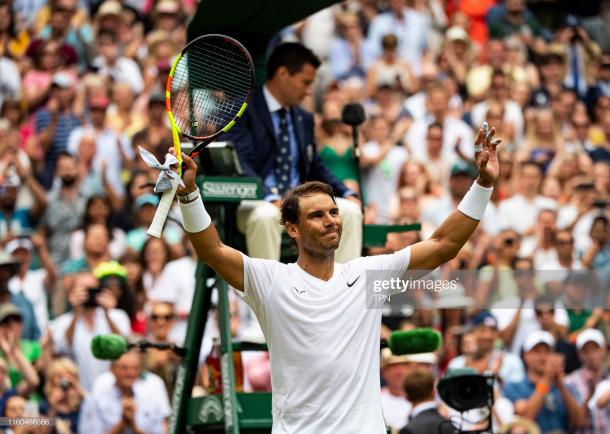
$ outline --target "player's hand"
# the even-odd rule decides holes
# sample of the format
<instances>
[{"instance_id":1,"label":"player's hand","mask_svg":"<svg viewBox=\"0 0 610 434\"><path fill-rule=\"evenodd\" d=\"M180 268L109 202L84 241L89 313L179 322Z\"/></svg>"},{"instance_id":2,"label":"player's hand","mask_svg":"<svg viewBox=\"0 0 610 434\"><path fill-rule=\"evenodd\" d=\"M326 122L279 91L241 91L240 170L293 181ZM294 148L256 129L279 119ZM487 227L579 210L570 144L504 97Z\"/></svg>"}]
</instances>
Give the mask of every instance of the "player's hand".
<instances>
[{"instance_id":1,"label":"player's hand","mask_svg":"<svg viewBox=\"0 0 610 434\"><path fill-rule=\"evenodd\" d=\"M487 135L484 134L483 128L480 129L475 139L475 159L479 175L477 181L479 184L485 187L492 187L499 176L499 163L496 150L497 146L501 141L501 139L494 139L495 129L493 126Z\"/></svg>"},{"instance_id":2,"label":"player's hand","mask_svg":"<svg viewBox=\"0 0 610 434\"><path fill-rule=\"evenodd\" d=\"M181 153L183 162L182 171L182 179L185 187L179 185L177 191L177 195L184 195L190 193L194 191L198 188L195 181L196 179L197 165L193 159L183 152ZM170 148L168 152L175 156L176 154L173 148Z\"/></svg>"}]
</instances>

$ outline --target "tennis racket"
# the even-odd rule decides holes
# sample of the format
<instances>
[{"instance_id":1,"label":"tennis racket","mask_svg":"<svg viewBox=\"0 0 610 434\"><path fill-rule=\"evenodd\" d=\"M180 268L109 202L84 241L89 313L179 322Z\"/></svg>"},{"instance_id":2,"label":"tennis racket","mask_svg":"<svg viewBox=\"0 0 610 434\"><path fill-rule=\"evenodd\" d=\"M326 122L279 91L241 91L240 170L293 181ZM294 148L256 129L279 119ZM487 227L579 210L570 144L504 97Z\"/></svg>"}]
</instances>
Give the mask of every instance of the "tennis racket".
<instances>
[{"instance_id":1,"label":"tennis racket","mask_svg":"<svg viewBox=\"0 0 610 434\"><path fill-rule=\"evenodd\" d=\"M254 70L252 58L243 45L233 38L218 34L211 34L198 37L185 46L173 62L166 87L166 107L172 131L173 145L178 161L179 176L182 164L180 144L180 135L198 143L188 155L194 159L207 145L215 140L222 134L230 130L246 109L254 84ZM147 232L150 235L159 238L171 207L178 185L178 180L172 180L172 189L163 194L153 220Z\"/></svg>"}]
</instances>

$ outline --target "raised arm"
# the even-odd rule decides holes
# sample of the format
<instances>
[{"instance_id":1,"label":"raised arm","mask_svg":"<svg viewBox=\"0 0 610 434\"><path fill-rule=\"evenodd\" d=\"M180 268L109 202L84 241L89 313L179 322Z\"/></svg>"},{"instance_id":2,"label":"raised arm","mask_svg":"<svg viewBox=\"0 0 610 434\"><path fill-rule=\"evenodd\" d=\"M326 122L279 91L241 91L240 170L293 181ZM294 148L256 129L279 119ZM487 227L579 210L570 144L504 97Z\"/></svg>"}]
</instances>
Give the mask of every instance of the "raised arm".
<instances>
[{"instance_id":1,"label":"raised arm","mask_svg":"<svg viewBox=\"0 0 610 434\"><path fill-rule=\"evenodd\" d=\"M185 164L183 168L183 180L185 187L178 187L177 193L183 217L184 227L195 250L199 259L215 270L227 282L236 289L243 291L244 285L244 266L242 254L237 250L222 243L215 227L211 222L211 218L205 209L195 181L197 170L197 166L193 159L182 153L182 157Z\"/></svg>"},{"instance_id":2,"label":"raised arm","mask_svg":"<svg viewBox=\"0 0 610 434\"><path fill-rule=\"evenodd\" d=\"M495 129L493 127L486 138L481 128L475 139L475 158L479 174L477 179L456 210L451 213L429 239L420 242L412 246L409 269L432 270L455 257L460 250L473 233L482 217L492 192L493 186L499 174L499 166L496 149L501 139L494 140Z\"/></svg>"}]
</instances>

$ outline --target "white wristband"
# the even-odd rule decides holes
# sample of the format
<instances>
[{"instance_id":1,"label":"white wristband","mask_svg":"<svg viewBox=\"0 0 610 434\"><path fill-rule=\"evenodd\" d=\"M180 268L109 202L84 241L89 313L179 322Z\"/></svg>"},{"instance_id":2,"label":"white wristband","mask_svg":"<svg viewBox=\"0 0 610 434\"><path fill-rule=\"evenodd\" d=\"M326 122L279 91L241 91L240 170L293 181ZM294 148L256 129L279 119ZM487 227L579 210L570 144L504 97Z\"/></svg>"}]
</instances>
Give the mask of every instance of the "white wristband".
<instances>
[{"instance_id":1,"label":"white wristband","mask_svg":"<svg viewBox=\"0 0 610 434\"><path fill-rule=\"evenodd\" d=\"M180 203L180 207L182 212L184 230L189 233L197 233L202 231L211 225L211 218L205 208L201 197L199 197L195 200L186 204Z\"/></svg>"},{"instance_id":2,"label":"white wristband","mask_svg":"<svg viewBox=\"0 0 610 434\"><path fill-rule=\"evenodd\" d=\"M486 207L490 199L494 187L483 187L475 181L458 206L458 210L464 214L476 220L481 220L485 212Z\"/></svg>"}]
</instances>

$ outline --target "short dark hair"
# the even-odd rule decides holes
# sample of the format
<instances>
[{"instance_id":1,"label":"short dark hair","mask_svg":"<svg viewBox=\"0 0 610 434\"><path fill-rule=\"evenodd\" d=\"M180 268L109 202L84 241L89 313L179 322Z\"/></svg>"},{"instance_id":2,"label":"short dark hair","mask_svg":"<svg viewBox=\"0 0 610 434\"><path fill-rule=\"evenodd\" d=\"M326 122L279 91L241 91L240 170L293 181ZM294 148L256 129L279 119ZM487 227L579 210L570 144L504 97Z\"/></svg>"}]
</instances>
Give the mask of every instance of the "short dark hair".
<instances>
[{"instance_id":1,"label":"short dark hair","mask_svg":"<svg viewBox=\"0 0 610 434\"><path fill-rule=\"evenodd\" d=\"M533 160L526 160L521 163L521 169L525 169L524 168L529 166L532 167L536 167L541 174L543 173L543 167L537 162Z\"/></svg>"},{"instance_id":2,"label":"short dark hair","mask_svg":"<svg viewBox=\"0 0 610 434\"><path fill-rule=\"evenodd\" d=\"M316 194L326 194L330 196L332 200L336 203L334 197L332 187L324 182L316 181L308 181L287 192L282 201L280 209L281 214L280 223L283 225L290 223L295 224L299 222L300 212L299 198L309 196Z\"/></svg>"},{"instance_id":3,"label":"short dark hair","mask_svg":"<svg viewBox=\"0 0 610 434\"><path fill-rule=\"evenodd\" d=\"M275 48L268 59L267 70L267 79L273 78L277 70L282 66L286 67L291 75L295 74L301 71L304 65L309 64L317 69L321 63L319 59L311 50L299 43L282 43Z\"/></svg>"},{"instance_id":4,"label":"short dark hair","mask_svg":"<svg viewBox=\"0 0 610 434\"><path fill-rule=\"evenodd\" d=\"M432 129L440 129L442 133L444 129L444 127L442 123L438 121L434 121L428 126L427 130L428 134Z\"/></svg>"},{"instance_id":5,"label":"short dark hair","mask_svg":"<svg viewBox=\"0 0 610 434\"><path fill-rule=\"evenodd\" d=\"M403 387L409 401L414 402L422 402L433 397L434 389L435 377L429 370L422 368L418 368L404 377Z\"/></svg>"}]
</instances>

